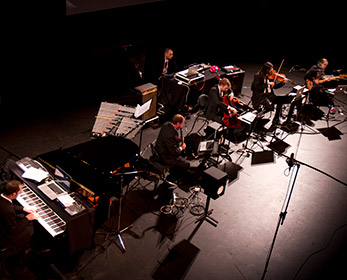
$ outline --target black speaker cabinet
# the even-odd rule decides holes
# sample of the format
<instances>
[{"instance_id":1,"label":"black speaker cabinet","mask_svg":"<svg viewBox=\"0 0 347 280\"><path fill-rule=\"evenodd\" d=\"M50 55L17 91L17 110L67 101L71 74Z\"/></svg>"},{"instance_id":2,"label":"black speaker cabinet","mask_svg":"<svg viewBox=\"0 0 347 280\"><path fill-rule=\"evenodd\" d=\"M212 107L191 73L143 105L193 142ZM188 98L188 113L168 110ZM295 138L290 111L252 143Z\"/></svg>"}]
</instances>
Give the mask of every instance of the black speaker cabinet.
<instances>
[{"instance_id":1,"label":"black speaker cabinet","mask_svg":"<svg viewBox=\"0 0 347 280\"><path fill-rule=\"evenodd\" d=\"M208 196L209 196L213 199L216 199L223 195L225 191L227 178L227 173L224 172L217 168L212 166L204 171L202 177L201 183L201 187L204 189L204 193Z\"/></svg>"},{"instance_id":2,"label":"black speaker cabinet","mask_svg":"<svg viewBox=\"0 0 347 280\"><path fill-rule=\"evenodd\" d=\"M242 91L244 78L246 72L240 69L238 71L230 72L232 73L227 73L226 76L223 75L223 79L224 77L228 78L229 80L232 84L232 88L235 95L238 96L240 95Z\"/></svg>"}]
</instances>

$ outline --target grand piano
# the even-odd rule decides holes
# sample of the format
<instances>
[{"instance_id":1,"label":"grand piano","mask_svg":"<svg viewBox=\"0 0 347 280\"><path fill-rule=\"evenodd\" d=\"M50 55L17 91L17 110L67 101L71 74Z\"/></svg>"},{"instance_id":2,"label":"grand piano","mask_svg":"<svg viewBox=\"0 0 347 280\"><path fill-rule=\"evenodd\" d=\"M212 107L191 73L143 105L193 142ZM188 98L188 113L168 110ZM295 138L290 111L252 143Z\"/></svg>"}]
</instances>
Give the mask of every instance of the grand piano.
<instances>
[{"instance_id":1,"label":"grand piano","mask_svg":"<svg viewBox=\"0 0 347 280\"><path fill-rule=\"evenodd\" d=\"M131 169L138 156L139 148L135 143L128 139L121 137L115 137L109 136L94 139L65 149L61 148L38 156L37 159L46 166L52 168L58 165L72 177L71 189L81 195L90 206L96 209L96 214L95 221L97 226L107 219L110 198L114 196L118 197L121 190L119 173L125 169ZM126 186L127 180L133 179L126 176L124 180Z\"/></svg>"},{"instance_id":2,"label":"grand piano","mask_svg":"<svg viewBox=\"0 0 347 280\"><path fill-rule=\"evenodd\" d=\"M88 248L92 247L95 229L99 226L108 218L110 197L119 196L121 189L120 178L119 174L124 171L124 168L132 168L133 162L137 159L139 148L135 143L128 139L120 137L102 137L85 142L78 145L63 149L61 148L38 156L34 159L38 161L52 174L57 165L71 176L71 181L70 190L76 195L76 199L85 206L86 210L74 216L70 216L61 206L57 201L51 200L40 192L38 188L38 183L22 177L23 171L19 166L15 166L11 170L23 183L23 192L17 201L24 206L29 205L37 206L40 217L39 222L49 235L59 244L67 245L67 250L70 255L82 249ZM124 176L123 185L126 186L127 182L133 179L128 176Z\"/></svg>"}]
</instances>

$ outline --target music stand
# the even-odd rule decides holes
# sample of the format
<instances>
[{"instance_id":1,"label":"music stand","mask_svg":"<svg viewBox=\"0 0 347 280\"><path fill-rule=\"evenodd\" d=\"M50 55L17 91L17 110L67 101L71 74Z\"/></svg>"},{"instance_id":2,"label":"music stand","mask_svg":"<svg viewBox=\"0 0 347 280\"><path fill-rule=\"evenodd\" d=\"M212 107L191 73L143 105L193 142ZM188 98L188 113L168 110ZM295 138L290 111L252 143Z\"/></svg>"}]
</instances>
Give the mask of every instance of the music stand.
<instances>
[{"instance_id":1,"label":"music stand","mask_svg":"<svg viewBox=\"0 0 347 280\"><path fill-rule=\"evenodd\" d=\"M243 148L237 151L242 153L242 155L245 151L247 153L247 157L253 152L248 146L249 139L253 133L257 124L259 118L260 120L262 111L261 113L255 114L251 112L247 112L246 114L240 116L239 118L250 126L248 130L248 134L246 139L246 143L244 145L243 143Z\"/></svg>"}]
</instances>

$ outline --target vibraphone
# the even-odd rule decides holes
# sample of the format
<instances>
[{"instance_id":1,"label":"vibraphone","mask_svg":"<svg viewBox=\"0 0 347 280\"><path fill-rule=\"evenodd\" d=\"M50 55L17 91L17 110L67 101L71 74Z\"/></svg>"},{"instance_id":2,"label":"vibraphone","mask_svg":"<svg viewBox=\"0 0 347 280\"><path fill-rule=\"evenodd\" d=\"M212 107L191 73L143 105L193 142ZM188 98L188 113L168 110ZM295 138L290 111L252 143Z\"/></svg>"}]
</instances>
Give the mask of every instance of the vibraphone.
<instances>
[{"instance_id":1,"label":"vibraphone","mask_svg":"<svg viewBox=\"0 0 347 280\"><path fill-rule=\"evenodd\" d=\"M121 105L113 103L103 102L101 104L92 130L93 136L100 137L108 135L124 137L130 139L134 138L141 127L142 122L144 121L134 118L135 108Z\"/></svg>"}]
</instances>

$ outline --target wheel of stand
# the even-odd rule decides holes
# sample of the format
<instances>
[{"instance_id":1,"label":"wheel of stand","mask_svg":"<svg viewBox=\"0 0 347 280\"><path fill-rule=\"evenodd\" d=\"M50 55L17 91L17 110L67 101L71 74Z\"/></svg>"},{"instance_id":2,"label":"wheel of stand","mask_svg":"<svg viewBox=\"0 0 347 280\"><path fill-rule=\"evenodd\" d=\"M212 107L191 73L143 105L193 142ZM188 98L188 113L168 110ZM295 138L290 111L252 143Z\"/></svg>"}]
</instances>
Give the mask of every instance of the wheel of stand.
<instances>
[{"instance_id":1,"label":"wheel of stand","mask_svg":"<svg viewBox=\"0 0 347 280\"><path fill-rule=\"evenodd\" d=\"M179 208L185 208L187 206L188 200L187 198L180 197L176 197L175 206Z\"/></svg>"},{"instance_id":2,"label":"wheel of stand","mask_svg":"<svg viewBox=\"0 0 347 280\"><path fill-rule=\"evenodd\" d=\"M167 214L172 214L174 205L165 205L161 207L160 210L161 213L165 214L169 215Z\"/></svg>"},{"instance_id":3,"label":"wheel of stand","mask_svg":"<svg viewBox=\"0 0 347 280\"><path fill-rule=\"evenodd\" d=\"M199 216L203 214L204 214L205 210L205 207L203 203L198 203L200 204L191 204L190 209L190 213L195 216Z\"/></svg>"}]
</instances>

